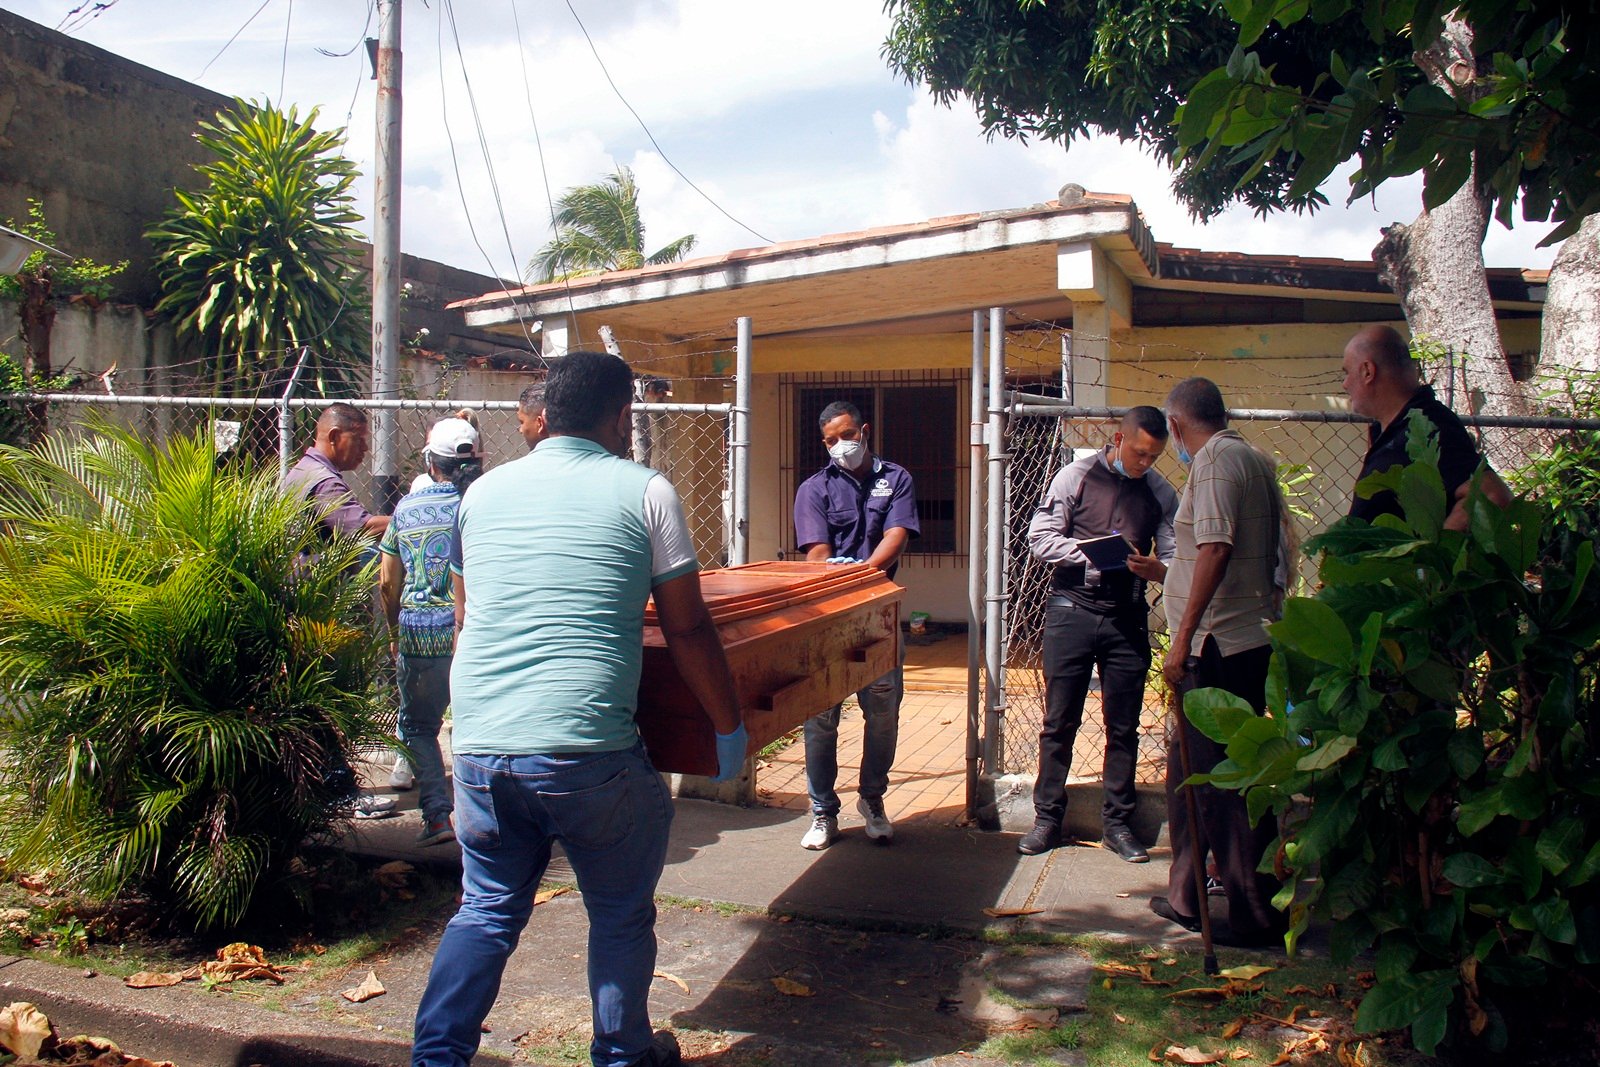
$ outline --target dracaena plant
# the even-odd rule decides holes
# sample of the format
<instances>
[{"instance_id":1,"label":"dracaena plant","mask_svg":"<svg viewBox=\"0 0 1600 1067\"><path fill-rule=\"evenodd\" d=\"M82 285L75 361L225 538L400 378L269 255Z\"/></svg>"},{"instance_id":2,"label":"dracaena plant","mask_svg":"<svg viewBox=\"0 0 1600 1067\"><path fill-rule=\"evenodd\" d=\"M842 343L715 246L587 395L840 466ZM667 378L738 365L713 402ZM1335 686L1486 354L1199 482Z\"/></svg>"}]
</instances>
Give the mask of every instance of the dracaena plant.
<instances>
[{"instance_id":1,"label":"dracaena plant","mask_svg":"<svg viewBox=\"0 0 1600 1067\"><path fill-rule=\"evenodd\" d=\"M8 706L0 718L0 854L12 869L49 869L74 888L101 899L141 893L197 928L232 926L266 886L280 886L305 841L349 814L350 760L359 748L385 745L373 689L374 646L366 609L371 573L360 571L364 542L354 537L321 538L303 502L281 490L275 471L219 469L208 429L160 448L102 422L82 437L54 437L30 451L0 446L0 676Z\"/></svg>"},{"instance_id":2,"label":"dracaena plant","mask_svg":"<svg viewBox=\"0 0 1600 1067\"><path fill-rule=\"evenodd\" d=\"M1505 1048L1519 1016L1513 1005L1537 989L1541 1007L1597 1002L1600 953L1600 603L1594 544L1553 519L1549 505L1522 498L1502 510L1474 492L1467 532L1445 530L1446 499L1427 423L1412 415L1410 464L1365 479L1357 491L1394 490L1405 516L1338 522L1307 546L1322 555L1317 595L1290 599L1271 633L1273 651L1267 715L1259 717L1222 689L1198 690L1185 700L1185 712L1198 728L1227 746L1226 760L1204 777L1218 787L1243 791L1253 814L1276 812L1283 832L1262 865L1287 879L1277 902L1291 917L1290 949L1314 915L1330 922L1336 959L1372 951L1376 981L1360 1002L1356 1023L1367 1031L1409 1027L1414 1044L1425 1053Z\"/></svg>"},{"instance_id":3,"label":"dracaena plant","mask_svg":"<svg viewBox=\"0 0 1600 1067\"><path fill-rule=\"evenodd\" d=\"M197 139L214 157L196 168L206 184L195 192L176 191L177 206L146 235L156 249L156 267L163 291L156 310L172 317L179 335L195 341L204 353L204 370L216 395L252 395L279 384L294 366L299 345L311 349L305 381L324 396L355 396L369 344L365 275L360 266L360 237L353 227L359 219L350 190L356 175L354 164L342 156L343 133L315 130L316 109L302 119L296 110L240 101L200 127Z\"/></svg>"}]
</instances>

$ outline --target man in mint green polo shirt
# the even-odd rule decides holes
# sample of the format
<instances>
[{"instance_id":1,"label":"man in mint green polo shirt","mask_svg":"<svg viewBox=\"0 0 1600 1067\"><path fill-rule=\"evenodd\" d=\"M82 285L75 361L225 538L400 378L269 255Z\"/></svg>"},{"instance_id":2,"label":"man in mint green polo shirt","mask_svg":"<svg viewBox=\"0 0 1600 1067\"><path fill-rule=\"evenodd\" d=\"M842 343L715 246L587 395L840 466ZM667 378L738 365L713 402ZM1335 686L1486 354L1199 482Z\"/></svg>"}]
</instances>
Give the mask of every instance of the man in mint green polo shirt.
<instances>
[{"instance_id":1,"label":"man in mint green polo shirt","mask_svg":"<svg viewBox=\"0 0 1600 1067\"><path fill-rule=\"evenodd\" d=\"M672 808L665 786L649 761L634 723L641 669L644 608L651 595L675 665L716 728L720 781L740 773L748 745L720 638L701 597L698 568L676 491L660 473L619 458L631 436L632 373L622 360L602 353L573 352L553 361L545 392L547 439L528 455L487 472L461 499L453 561L460 627L451 676L457 838L463 857L463 901L443 936L416 1016L413 1067L465 1067L478 1048L482 1023L494 1003L503 969L525 926L554 841L560 841L575 873L590 920L589 959L594 1067L670 1067L681 1061L671 1033L651 1033L647 1001L656 958L654 890L663 867Z\"/></svg>"}]
</instances>

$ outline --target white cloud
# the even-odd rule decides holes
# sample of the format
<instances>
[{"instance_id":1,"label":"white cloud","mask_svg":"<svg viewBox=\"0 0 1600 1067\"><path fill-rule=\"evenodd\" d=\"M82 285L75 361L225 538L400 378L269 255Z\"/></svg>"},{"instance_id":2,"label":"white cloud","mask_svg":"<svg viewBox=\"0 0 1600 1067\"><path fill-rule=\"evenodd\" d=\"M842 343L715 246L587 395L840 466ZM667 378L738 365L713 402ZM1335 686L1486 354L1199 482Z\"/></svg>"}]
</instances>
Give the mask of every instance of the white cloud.
<instances>
[{"instance_id":1,"label":"white cloud","mask_svg":"<svg viewBox=\"0 0 1600 1067\"><path fill-rule=\"evenodd\" d=\"M880 4L858 0L816 0L803 8L744 0L573 0L607 70L660 143L657 149L614 93L564 3L457 4L454 30L442 0L404 6L404 245L407 251L479 271L517 271L547 238L546 175L552 196L628 162L639 176L646 222L653 245L693 231L702 255L763 243L739 222L774 240L788 240L956 213L1017 207L1052 199L1064 182L1133 195L1159 240L1214 249L1365 258L1385 223L1413 218L1419 201L1414 183L1385 188L1377 206L1343 207L1341 189L1330 184L1331 208L1312 217L1276 216L1262 221L1238 209L1200 228L1168 194L1166 169L1131 147L1103 140L1061 146L986 139L966 103L946 110L891 75L878 53L889 26ZM370 176L373 152L373 88L360 38L378 33L361 3L271 4L223 50L254 7L199 0L124 0L73 32L76 37L181 78L200 82L227 95L277 98L281 80L286 102L321 106L323 126L349 125L348 155ZM1553 252L1532 249L1546 229L1492 227L1485 247L1491 263L1546 266ZM60 0L4 0L11 10L52 27L62 18ZM662 151L728 215L711 205L665 164ZM478 139L480 125L500 190L496 201ZM362 211L371 200L370 177L358 189ZM315 49L352 49L350 56L329 59ZM472 241L468 218L488 253L488 261ZM542 157L533 140L534 116L543 140ZM463 65L478 109L469 108Z\"/></svg>"}]
</instances>

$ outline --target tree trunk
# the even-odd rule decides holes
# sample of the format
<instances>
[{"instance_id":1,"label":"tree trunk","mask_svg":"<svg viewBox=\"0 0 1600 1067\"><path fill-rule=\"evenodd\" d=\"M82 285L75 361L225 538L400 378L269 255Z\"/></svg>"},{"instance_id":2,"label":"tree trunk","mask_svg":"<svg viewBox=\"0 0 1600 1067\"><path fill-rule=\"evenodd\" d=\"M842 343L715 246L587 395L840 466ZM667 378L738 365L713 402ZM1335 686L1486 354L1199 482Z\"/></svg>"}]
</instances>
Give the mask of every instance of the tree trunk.
<instances>
[{"instance_id":1,"label":"tree trunk","mask_svg":"<svg viewBox=\"0 0 1600 1067\"><path fill-rule=\"evenodd\" d=\"M1442 346L1450 355L1435 386L1460 414L1521 415L1530 411L1525 391L1511 376L1489 292L1482 253L1488 218L1487 204L1479 192L1477 168L1450 199L1432 211L1424 211L1413 223L1388 226L1372 254L1382 279L1398 294L1412 337ZM1475 93L1470 28L1459 22L1447 22L1439 40L1415 55L1419 65L1435 83L1463 100ZM1531 442L1524 431L1484 430L1481 440L1492 463L1502 471L1524 465Z\"/></svg>"},{"instance_id":2,"label":"tree trunk","mask_svg":"<svg viewBox=\"0 0 1600 1067\"><path fill-rule=\"evenodd\" d=\"M24 387L30 391L52 376L50 341L57 310L53 301L53 270L46 263L35 270L16 276L22 292L19 315L24 351ZM26 409L30 444L42 441L47 431L48 411L44 403L30 403Z\"/></svg>"},{"instance_id":3,"label":"tree trunk","mask_svg":"<svg viewBox=\"0 0 1600 1067\"><path fill-rule=\"evenodd\" d=\"M1573 235L1564 242L1551 267L1542 319L1539 366L1545 377L1564 378L1573 373L1592 375L1600 373L1600 215L1589 215Z\"/></svg>"}]
</instances>

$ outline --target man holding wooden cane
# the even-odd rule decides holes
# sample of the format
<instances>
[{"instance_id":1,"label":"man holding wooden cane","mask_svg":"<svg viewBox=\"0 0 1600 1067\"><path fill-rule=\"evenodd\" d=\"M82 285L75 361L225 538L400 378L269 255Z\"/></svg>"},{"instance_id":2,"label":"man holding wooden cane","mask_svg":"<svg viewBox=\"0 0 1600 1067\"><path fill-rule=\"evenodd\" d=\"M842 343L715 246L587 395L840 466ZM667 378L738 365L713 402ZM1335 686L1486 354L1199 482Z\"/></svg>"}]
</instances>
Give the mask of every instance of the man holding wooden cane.
<instances>
[{"instance_id":1,"label":"man holding wooden cane","mask_svg":"<svg viewBox=\"0 0 1600 1067\"><path fill-rule=\"evenodd\" d=\"M1262 714L1271 649L1266 627L1280 616L1290 551L1274 463L1227 426L1226 406L1215 383L1196 376L1178 383L1168 396L1166 408L1171 439L1181 460L1191 466L1175 519L1176 550L1164 583L1166 612L1172 640L1162 672L1179 699L1192 688L1217 687L1232 692ZM1280 883L1256 870L1277 829L1269 818L1252 825L1243 795L1206 786L1192 787L1199 829L1191 826L1180 787L1188 773L1206 773L1224 758L1223 747L1191 727L1180 714L1169 749L1167 778L1169 829L1173 853L1167 896L1150 898L1151 910L1192 932L1201 928L1201 909L1207 906L1200 869L1208 849L1215 856L1228 901L1229 929L1214 940L1234 947L1259 947L1282 941L1286 918L1271 903Z\"/></svg>"}]
</instances>

